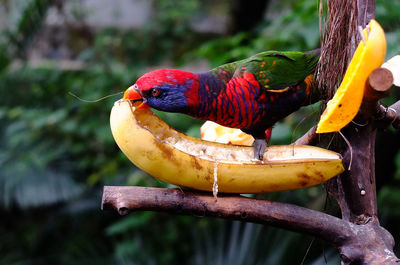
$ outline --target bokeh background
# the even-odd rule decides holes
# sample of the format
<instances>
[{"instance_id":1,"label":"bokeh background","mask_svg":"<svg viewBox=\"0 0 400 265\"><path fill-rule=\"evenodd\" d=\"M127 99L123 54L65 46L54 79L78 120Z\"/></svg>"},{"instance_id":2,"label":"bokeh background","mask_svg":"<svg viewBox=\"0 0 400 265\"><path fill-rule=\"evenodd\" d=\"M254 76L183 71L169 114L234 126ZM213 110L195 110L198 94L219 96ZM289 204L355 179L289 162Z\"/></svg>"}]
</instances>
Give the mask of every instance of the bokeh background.
<instances>
[{"instance_id":1,"label":"bokeh background","mask_svg":"<svg viewBox=\"0 0 400 265\"><path fill-rule=\"evenodd\" d=\"M252 0L184 0L0 0L0 264L141 264L213 264L245 265L286 264L339 264L339 258L335 250L324 243L307 236L260 225L207 218L200 216L180 216L151 212L139 212L122 217L113 212L104 212L100 210L103 185L139 185L165 187L170 186L154 179L130 164L113 141L108 122L110 108L121 95L90 103L72 97L71 92L86 100L95 100L108 95L123 91L142 74L152 69L170 67L201 72L221 64L244 58L264 50L307 50L319 47L318 0ZM399 133L388 129L378 134L376 150L379 212L382 224L400 242L400 170ZM334 201L326 195L322 187L318 186L300 190L258 195L262 198L289 202L338 215L338 210ZM319 114L319 104L303 109L276 125L272 137L272 144L290 143L316 122ZM377 19L385 29L388 42L388 58L400 53L400 0L377 0ZM198 137L200 122L182 115L157 113L175 128ZM391 96L384 101L389 104L400 98L400 92L393 88ZM400 254L398 245L395 251Z\"/></svg>"}]
</instances>

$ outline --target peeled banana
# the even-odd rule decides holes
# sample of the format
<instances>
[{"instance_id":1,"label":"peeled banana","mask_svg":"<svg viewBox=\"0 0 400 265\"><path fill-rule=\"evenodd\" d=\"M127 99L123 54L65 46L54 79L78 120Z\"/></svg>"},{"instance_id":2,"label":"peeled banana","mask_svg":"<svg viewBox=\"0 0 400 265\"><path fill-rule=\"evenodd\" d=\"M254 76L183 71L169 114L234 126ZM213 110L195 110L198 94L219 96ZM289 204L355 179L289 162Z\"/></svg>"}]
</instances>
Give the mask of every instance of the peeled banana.
<instances>
[{"instance_id":1,"label":"peeled banana","mask_svg":"<svg viewBox=\"0 0 400 265\"><path fill-rule=\"evenodd\" d=\"M253 160L253 147L223 144L205 141L186 135L175 130L156 116L150 109L136 109L126 101L117 101L111 111L110 122L113 137L124 154L138 167L153 176L168 183L197 190L212 191L217 183L219 192L236 193L261 193L301 188L321 183L339 174L344 170L340 155L334 152L312 146L269 146L265 152L263 161Z\"/></svg>"}]
</instances>

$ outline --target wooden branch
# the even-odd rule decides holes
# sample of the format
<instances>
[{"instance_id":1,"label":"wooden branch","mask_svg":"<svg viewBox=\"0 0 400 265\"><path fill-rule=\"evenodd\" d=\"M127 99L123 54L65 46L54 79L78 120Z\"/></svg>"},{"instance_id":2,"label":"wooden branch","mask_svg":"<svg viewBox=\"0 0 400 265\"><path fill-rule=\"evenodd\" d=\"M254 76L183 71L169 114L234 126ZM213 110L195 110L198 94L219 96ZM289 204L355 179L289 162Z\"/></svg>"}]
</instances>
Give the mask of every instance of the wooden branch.
<instances>
[{"instance_id":1,"label":"wooden branch","mask_svg":"<svg viewBox=\"0 0 400 265\"><path fill-rule=\"evenodd\" d=\"M367 24L368 24L371 19L375 18L376 0L358 0L358 25L363 27L364 29Z\"/></svg>"},{"instance_id":2,"label":"wooden branch","mask_svg":"<svg viewBox=\"0 0 400 265\"><path fill-rule=\"evenodd\" d=\"M343 219L364 227L368 227L372 221L375 233L374 237L378 240L374 246L376 250L383 247L385 251L366 251L360 244L357 248L354 244L351 248L346 250L342 249L341 256L343 264L393 264L398 261L392 251L394 246L393 239L390 234L379 225L377 214L375 171L375 139L377 127L377 119L388 124L396 122L397 116L392 116L400 108L400 104L396 103L393 108L388 110L380 105L379 100L387 95L387 91L393 86L393 77L391 72L386 69L380 68L373 71L369 77L366 85L366 89L363 101L359 111L354 121L341 130L349 144L342 148L343 160L346 166L350 166L350 169L346 171L341 175L328 182L325 186L328 192L335 197L341 208ZM386 259L384 252L390 252L390 258ZM360 235L358 235L356 240L360 240ZM363 253L361 258L358 254ZM368 4L363 8L367 8ZM381 243L377 242L381 239ZM358 253L354 249L358 249Z\"/></svg>"},{"instance_id":3,"label":"wooden branch","mask_svg":"<svg viewBox=\"0 0 400 265\"><path fill-rule=\"evenodd\" d=\"M370 75L367 81L366 87L364 95L363 101L358 114L354 121L363 124L367 122L371 119L376 119L378 113L380 108L379 100L387 96L388 95L387 91L393 86L393 77L392 73L388 69L382 68L376 68Z\"/></svg>"},{"instance_id":4,"label":"wooden branch","mask_svg":"<svg viewBox=\"0 0 400 265\"><path fill-rule=\"evenodd\" d=\"M381 108L379 100L387 95L387 91L393 86L393 78L392 74L389 70L382 68L378 68L372 72L367 81L366 88L363 101L358 114L354 120L341 131L349 142L351 146L346 146L342 152L344 158L344 162L347 166L351 165L350 170L346 171L338 178L329 183L326 187L329 193L335 197L341 207L343 217L347 220L357 223L367 222L371 217L375 218L377 214L375 176L375 163L374 152L376 129L375 119L382 119Z\"/></svg>"},{"instance_id":5,"label":"wooden branch","mask_svg":"<svg viewBox=\"0 0 400 265\"><path fill-rule=\"evenodd\" d=\"M397 101L396 103L390 106L387 110L386 114L386 118L392 126L396 129L400 129L400 101Z\"/></svg>"},{"instance_id":6,"label":"wooden branch","mask_svg":"<svg viewBox=\"0 0 400 265\"><path fill-rule=\"evenodd\" d=\"M358 123L364 124L367 122L375 122L375 127L384 128L393 125L394 128L399 129L400 127L400 102L397 102L391 106L387 108L381 105L379 102L380 99L388 95L387 91L393 87L393 75L391 71L385 68L378 68L372 72L368 79L364 99L358 115L355 120Z\"/></svg>"},{"instance_id":7,"label":"wooden branch","mask_svg":"<svg viewBox=\"0 0 400 265\"><path fill-rule=\"evenodd\" d=\"M311 128L301 137L294 142L293 145L315 145L317 144L319 139L319 135L316 132L317 127L316 125Z\"/></svg>"},{"instance_id":8,"label":"wooden branch","mask_svg":"<svg viewBox=\"0 0 400 265\"><path fill-rule=\"evenodd\" d=\"M349 220L354 223L361 224L369 221L370 218L377 218L377 216L375 170L375 154L374 150L375 144L376 129L370 122L363 127L361 127L353 123L343 129L343 133L351 145L351 148L347 147L343 153L344 163L349 167L351 162L350 170L346 171L340 176L342 188L344 192L344 196L348 209L343 211L350 211Z\"/></svg>"},{"instance_id":9,"label":"wooden branch","mask_svg":"<svg viewBox=\"0 0 400 265\"><path fill-rule=\"evenodd\" d=\"M389 90L393 85L393 81L394 81L392 72L389 70L385 68L376 68L370 75L368 79L367 88L367 97L369 96L376 95L376 98L380 99L381 98L386 96L385 92Z\"/></svg>"},{"instance_id":10,"label":"wooden branch","mask_svg":"<svg viewBox=\"0 0 400 265\"><path fill-rule=\"evenodd\" d=\"M396 129L399 130L400 128L400 101L398 101L392 105L388 107L385 107L381 105L380 104L375 116L376 122L378 128L385 128L391 125Z\"/></svg>"},{"instance_id":11,"label":"wooden branch","mask_svg":"<svg viewBox=\"0 0 400 265\"><path fill-rule=\"evenodd\" d=\"M137 187L105 186L103 192L102 209L112 209L117 210L119 214L124 215L132 211L144 210L159 211L178 214L218 217L227 219L253 222L262 224L266 224L312 235L322 239L338 247L342 245L354 236L355 231L351 223L342 220L327 214L290 204L249 198L236 195L219 194L216 200L211 193L206 193L178 190L180 189L169 189L145 187Z\"/></svg>"},{"instance_id":12,"label":"wooden branch","mask_svg":"<svg viewBox=\"0 0 400 265\"><path fill-rule=\"evenodd\" d=\"M178 189L170 189L143 187L133 187L105 186L103 191L102 210L110 209L117 210L119 214L124 215L132 211L142 211L146 210L167 212L167 213L215 217L266 224L314 236L324 240L336 247L340 252L343 260L362 260L371 265L395 264L398 260L391 250L394 244L393 238L387 231L380 227L377 219L372 219L364 225L356 225L352 223L327 214L290 204L248 198L236 195L219 194L217 200L210 193L202 192L185 191Z\"/></svg>"}]
</instances>

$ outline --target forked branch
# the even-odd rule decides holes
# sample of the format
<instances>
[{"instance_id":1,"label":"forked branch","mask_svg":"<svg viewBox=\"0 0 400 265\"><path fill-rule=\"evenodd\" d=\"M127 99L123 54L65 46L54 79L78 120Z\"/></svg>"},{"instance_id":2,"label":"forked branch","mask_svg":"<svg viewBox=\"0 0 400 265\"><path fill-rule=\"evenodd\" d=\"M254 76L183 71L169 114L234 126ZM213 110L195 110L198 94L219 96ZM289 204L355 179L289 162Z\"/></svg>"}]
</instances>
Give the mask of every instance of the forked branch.
<instances>
[{"instance_id":1,"label":"forked branch","mask_svg":"<svg viewBox=\"0 0 400 265\"><path fill-rule=\"evenodd\" d=\"M167 188L105 186L103 192L102 209L115 209L122 215L135 211L158 211L170 213L208 217L217 217L232 220L238 220L274 226L314 236L327 242L339 249L343 260L363 260L372 265L394 264L398 261L392 252L388 250L393 248L393 239L387 231L380 227L377 219L373 219L366 225L357 225L345 220L323 213L291 204L255 199L235 195L219 194L216 201L211 193L187 191L176 189L165 189ZM361 251L354 251L356 249Z\"/></svg>"}]
</instances>

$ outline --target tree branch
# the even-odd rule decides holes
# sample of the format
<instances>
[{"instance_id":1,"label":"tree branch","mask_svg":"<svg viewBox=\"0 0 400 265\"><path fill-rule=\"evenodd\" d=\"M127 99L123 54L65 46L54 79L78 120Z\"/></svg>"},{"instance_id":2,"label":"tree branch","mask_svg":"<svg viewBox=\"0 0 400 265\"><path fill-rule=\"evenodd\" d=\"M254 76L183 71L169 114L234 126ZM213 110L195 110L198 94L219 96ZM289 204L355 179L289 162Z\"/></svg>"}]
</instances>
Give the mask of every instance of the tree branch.
<instances>
[{"instance_id":1,"label":"tree branch","mask_svg":"<svg viewBox=\"0 0 400 265\"><path fill-rule=\"evenodd\" d=\"M349 142L351 146L346 146L342 152L344 159L344 163L348 166L351 164L350 170L346 171L339 177L331 181L326 185L328 192L336 198L341 208L343 216L346 220L357 223L366 223L371 217L375 218L377 214L375 172L375 154L374 150L377 125L375 122L377 119L381 120L386 116L386 112L382 115L382 109L379 100L387 95L387 91L393 86L393 78L392 74L389 70L382 68L378 68L371 73L367 81L366 88L363 101L358 114L354 120L342 130L344 136Z\"/></svg>"},{"instance_id":2,"label":"tree branch","mask_svg":"<svg viewBox=\"0 0 400 265\"><path fill-rule=\"evenodd\" d=\"M216 200L211 193L201 192L185 191L178 189L172 189L128 186L123 187L115 186L105 186L103 192L102 209L106 210L111 209L117 210L119 214L124 215L132 211L142 211L146 210L159 211L176 214L216 217L233 220L252 222L274 226L314 236L324 240L336 247L340 251L342 260L349 261L343 264L354 264L350 261L364 261L370 265L396 264L398 260L393 253L389 250L393 248L394 242L390 234L380 226L377 219L372 219L363 225L356 225L350 222L327 214L290 204L249 198L236 195L224 194L219 194Z\"/></svg>"},{"instance_id":3,"label":"tree branch","mask_svg":"<svg viewBox=\"0 0 400 265\"><path fill-rule=\"evenodd\" d=\"M364 29L367 24L368 24L371 19L375 18L376 0L358 0L358 25L363 27Z\"/></svg>"},{"instance_id":4,"label":"tree branch","mask_svg":"<svg viewBox=\"0 0 400 265\"><path fill-rule=\"evenodd\" d=\"M387 108L381 105L379 107L376 114L376 122L378 127L381 128L385 128L391 125L396 129L399 130L400 128L400 100L395 103Z\"/></svg>"},{"instance_id":5,"label":"tree branch","mask_svg":"<svg viewBox=\"0 0 400 265\"><path fill-rule=\"evenodd\" d=\"M170 189L127 186L128 187L112 186L105 186L103 192L102 209L112 209L117 210L119 214L124 215L132 211L144 210L159 211L178 214L218 217L226 219L246 221L271 225L315 236L329 242L337 247L341 246L351 238L355 236L356 231L353 224L327 214L290 204L249 198L236 195L223 194L219 194L216 200L210 193L200 192L185 191L177 189Z\"/></svg>"},{"instance_id":6,"label":"tree branch","mask_svg":"<svg viewBox=\"0 0 400 265\"><path fill-rule=\"evenodd\" d=\"M319 136L316 132L317 127L316 125L311 128L301 137L294 142L293 145L316 145L319 141Z\"/></svg>"}]
</instances>

